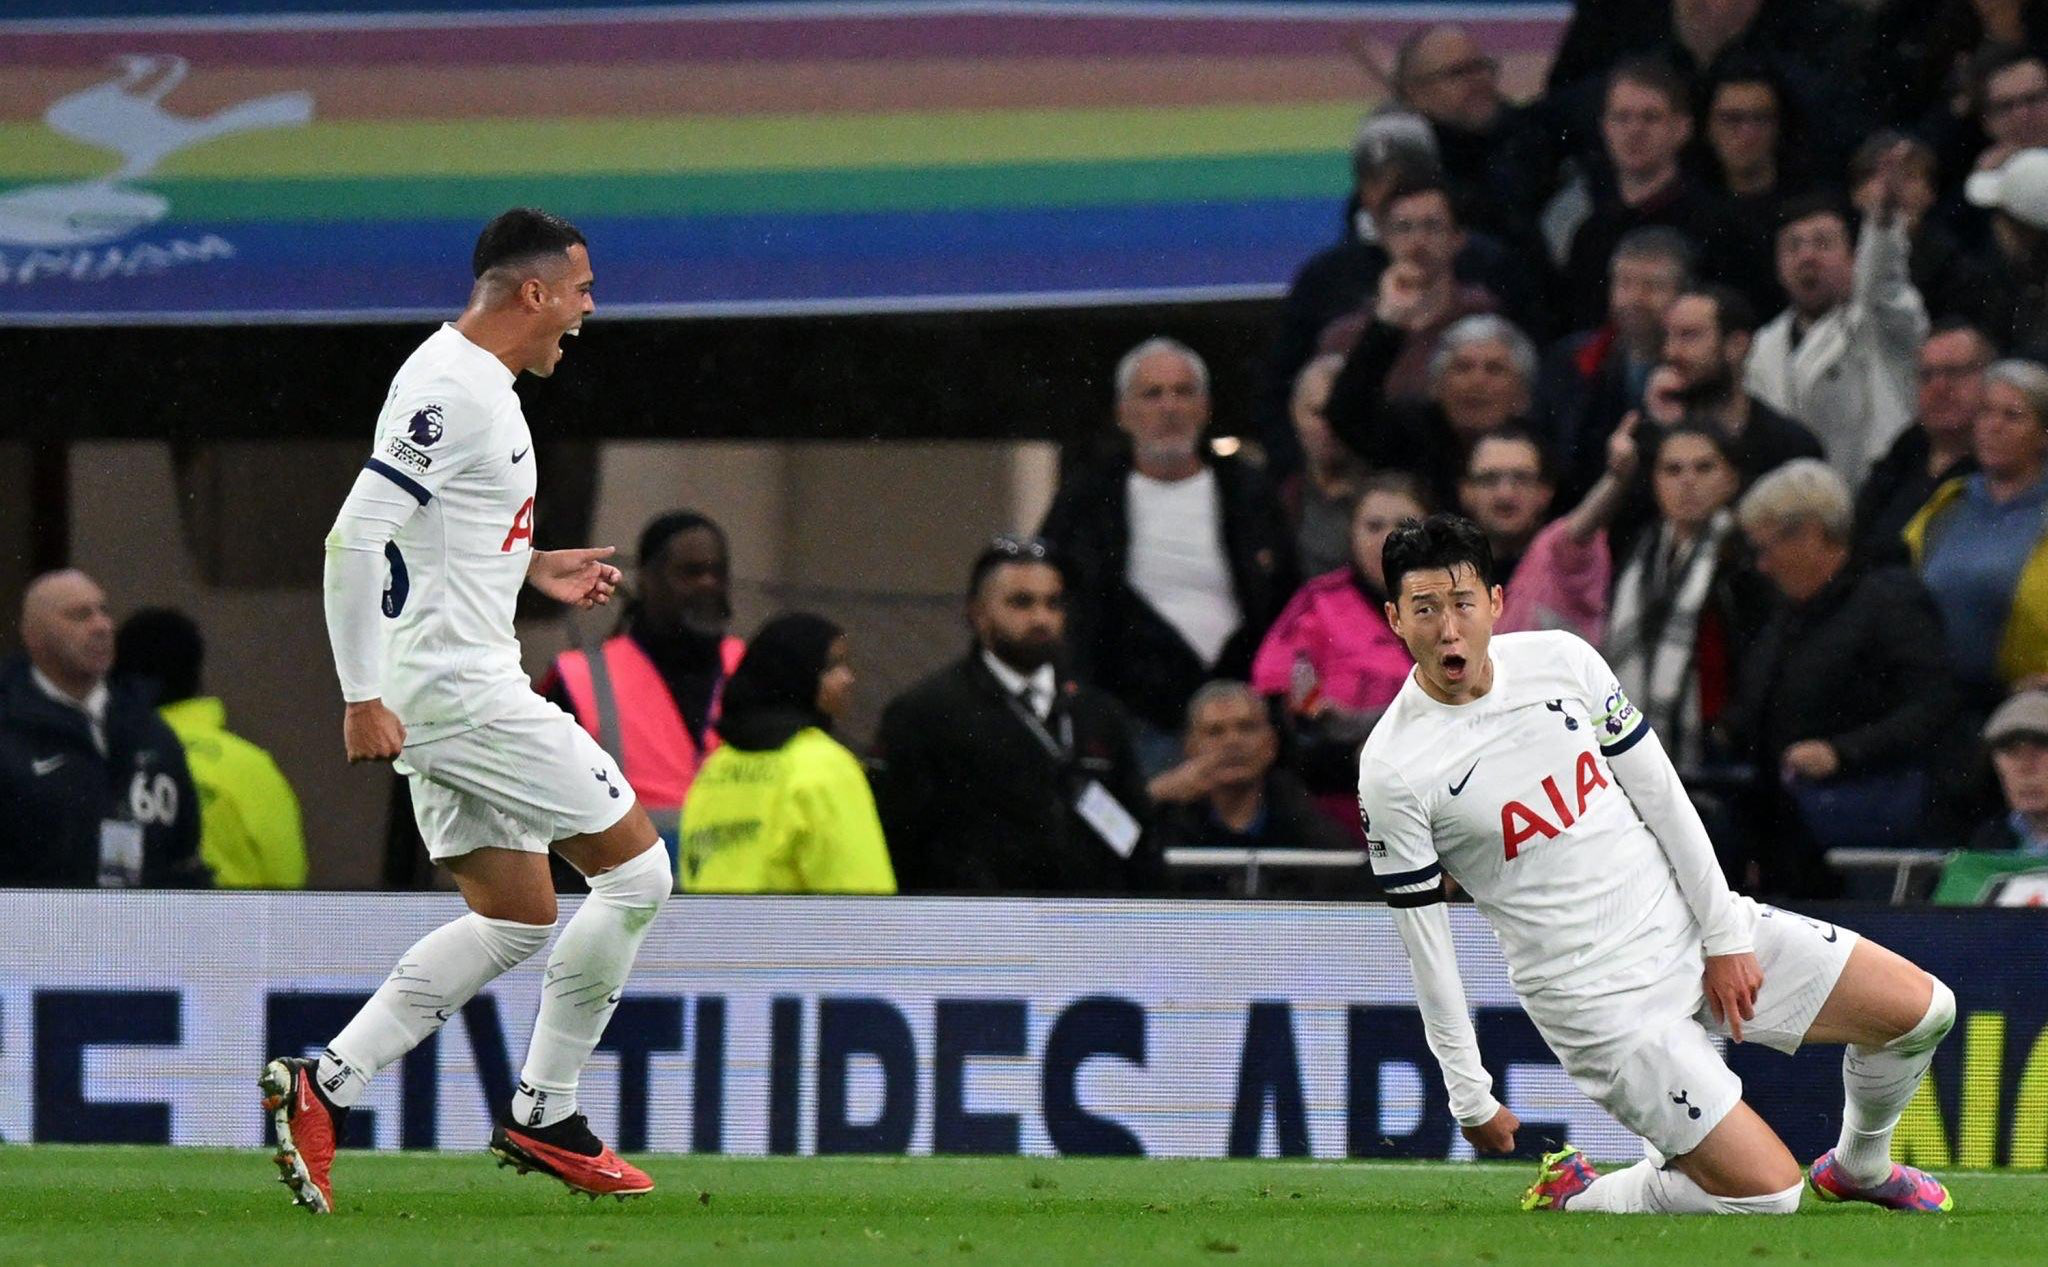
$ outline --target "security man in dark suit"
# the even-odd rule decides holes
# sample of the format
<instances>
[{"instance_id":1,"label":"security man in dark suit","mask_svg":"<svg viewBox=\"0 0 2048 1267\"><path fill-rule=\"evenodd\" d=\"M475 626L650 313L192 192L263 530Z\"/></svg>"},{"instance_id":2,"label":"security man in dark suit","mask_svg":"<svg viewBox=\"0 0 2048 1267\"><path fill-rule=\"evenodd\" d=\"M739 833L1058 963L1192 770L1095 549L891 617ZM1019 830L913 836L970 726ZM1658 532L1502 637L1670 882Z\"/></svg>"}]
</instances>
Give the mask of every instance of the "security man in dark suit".
<instances>
[{"instance_id":1,"label":"security man in dark suit","mask_svg":"<svg viewBox=\"0 0 2048 1267\"><path fill-rule=\"evenodd\" d=\"M24 596L21 633L28 654L0 665L0 886L43 887L205 886L211 877L198 856L200 809L180 742L146 698L125 684L106 682L114 654L114 628L102 589L82 572L67 569L36 578Z\"/></svg>"},{"instance_id":2,"label":"security man in dark suit","mask_svg":"<svg viewBox=\"0 0 2048 1267\"><path fill-rule=\"evenodd\" d=\"M1000 536L978 556L971 571L967 612L976 640L967 656L894 699L884 712L871 764L876 799L900 889L905 892L1048 893L1136 893L1164 888L1163 862L1148 827L1151 809L1132 745L1131 725L1120 705L1104 692L1068 679L1057 670L1065 630L1064 582L1043 541Z\"/></svg>"}]
</instances>

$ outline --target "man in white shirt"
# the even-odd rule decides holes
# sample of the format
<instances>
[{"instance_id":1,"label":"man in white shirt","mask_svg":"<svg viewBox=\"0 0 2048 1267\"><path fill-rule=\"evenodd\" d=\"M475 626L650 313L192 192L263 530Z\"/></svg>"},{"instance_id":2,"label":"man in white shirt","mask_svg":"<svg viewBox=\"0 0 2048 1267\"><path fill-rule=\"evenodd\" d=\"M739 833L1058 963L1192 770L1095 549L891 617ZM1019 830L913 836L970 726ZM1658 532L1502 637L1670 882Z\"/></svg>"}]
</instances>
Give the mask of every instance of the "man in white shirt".
<instances>
[{"instance_id":1,"label":"man in white shirt","mask_svg":"<svg viewBox=\"0 0 2048 1267\"><path fill-rule=\"evenodd\" d=\"M371 1077L425 1039L490 981L542 949L557 919L548 853L558 852L588 878L591 893L557 938L543 978L542 1001L518 1087L489 1145L503 1163L550 1174L581 1193L636 1196L653 1183L596 1139L576 1105L577 1078L615 1009L639 947L673 884L666 852L614 760L567 714L529 689L513 627L514 604L523 582L558 600L586 607L607 602L620 576L601 549L538 551L532 548L536 458L513 382L521 371L548 376L594 306L588 249L576 228L545 212L516 208L486 225L471 261L476 280L466 311L427 339L398 372L379 418L372 451L327 540L326 616L346 709L343 735L349 761L391 761L411 779L412 803L431 857L450 871L472 911L422 938L318 1060L273 1059L260 1079L279 1140L278 1164L296 1202L319 1214L333 1210L329 1171L344 1117Z\"/></svg>"},{"instance_id":2,"label":"man in white shirt","mask_svg":"<svg viewBox=\"0 0 2048 1267\"><path fill-rule=\"evenodd\" d=\"M1154 338L1127 353L1116 368L1116 423L1129 442L1128 454L1076 470L1064 482L1039 534L1053 544L1068 578L1076 672L1121 700L1139 724L1139 758L1151 776L1177 761L1183 709L1194 690L1211 677L1245 678L1260 638L1290 593L1294 579L1292 537L1276 498L1260 473L1241 461L1204 452L1204 434L1210 420L1209 375L1195 351L1172 339Z\"/></svg>"},{"instance_id":3,"label":"man in white shirt","mask_svg":"<svg viewBox=\"0 0 2048 1267\"><path fill-rule=\"evenodd\" d=\"M1861 1200L1898 1210L1948 1210L1951 1198L1934 1177L1890 1161L1890 1135L1954 1018L1954 997L1939 980L1857 934L1731 894L1701 822L1661 745L1595 650L1562 631L1491 635L1502 601L1486 536L1469 520L1443 515L1396 529L1384 546L1390 622L1418 664L1360 754L1360 800L1373 872L1386 892L1410 959L1426 1031L1465 1137L1481 1152L1509 1152L1519 1120L1495 1099L1479 1057L1452 946L1442 879L1452 877L1494 929L1525 1010L1581 1090L1646 1142L1646 1161L1602 1177L1570 1146L1548 1156L1523 1208L1579 1211L1785 1213L1798 1208L1800 1169L1778 1137L1740 1098L1741 1083L1709 1041L1717 1033L1791 1052L1807 1041L1845 1043L1846 1108L1839 1144L1814 1163L1808 1179L1822 1200Z\"/></svg>"}]
</instances>

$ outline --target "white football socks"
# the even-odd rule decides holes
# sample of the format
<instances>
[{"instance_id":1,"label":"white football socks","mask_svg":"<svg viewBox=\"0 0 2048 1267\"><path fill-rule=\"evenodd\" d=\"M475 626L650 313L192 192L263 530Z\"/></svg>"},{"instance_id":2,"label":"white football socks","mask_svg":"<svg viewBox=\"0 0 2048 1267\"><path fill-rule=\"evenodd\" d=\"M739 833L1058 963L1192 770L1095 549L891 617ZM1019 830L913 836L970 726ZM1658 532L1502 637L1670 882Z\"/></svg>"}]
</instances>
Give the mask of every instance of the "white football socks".
<instances>
[{"instance_id":1,"label":"white football socks","mask_svg":"<svg viewBox=\"0 0 2048 1267\"><path fill-rule=\"evenodd\" d=\"M565 926L550 955L543 980L542 998L528 1053L511 1106L512 1122L531 1127L547 1126L576 1112L579 1074L612 1015L641 944L674 883L666 851L657 839L641 854L611 870L589 878L590 895Z\"/></svg>"},{"instance_id":2,"label":"white football socks","mask_svg":"<svg viewBox=\"0 0 2048 1267\"><path fill-rule=\"evenodd\" d=\"M390 976L321 1055L317 1076L327 1097L341 1108L355 1104L370 1078L422 1042L486 984L538 951L547 941L553 927L492 919L471 912L429 933L408 950Z\"/></svg>"},{"instance_id":3,"label":"white football socks","mask_svg":"<svg viewBox=\"0 0 2048 1267\"><path fill-rule=\"evenodd\" d=\"M1884 1182L1891 1173L1890 1143L1896 1123L1920 1086L1936 1048L1955 1022L1955 999L1949 988L1936 978L1927 1012L1913 1029L1880 1047L1850 1044L1844 1049L1843 1070L1846 1096L1841 1133L1836 1148L1837 1162L1852 1179L1869 1186Z\"/></svg>"},{"instance_id":4,"label":"white football socks","mask_svg":"<svg viewBox=\"0 0 2048 1267\"><path fill-rule=\"evenodd\" d=\"M1718 1197L1708 1193L1677 1169L1662 1169L1646 1159L1626 1169L1600 1176L1586 1190L1571 1198L1565 1209L1567 1213L1662 1213L1767 1214L1796 1212L1802 1187L1797 1183L1781 1192L1750 1197Z\"/></svg>"}]
</instances>

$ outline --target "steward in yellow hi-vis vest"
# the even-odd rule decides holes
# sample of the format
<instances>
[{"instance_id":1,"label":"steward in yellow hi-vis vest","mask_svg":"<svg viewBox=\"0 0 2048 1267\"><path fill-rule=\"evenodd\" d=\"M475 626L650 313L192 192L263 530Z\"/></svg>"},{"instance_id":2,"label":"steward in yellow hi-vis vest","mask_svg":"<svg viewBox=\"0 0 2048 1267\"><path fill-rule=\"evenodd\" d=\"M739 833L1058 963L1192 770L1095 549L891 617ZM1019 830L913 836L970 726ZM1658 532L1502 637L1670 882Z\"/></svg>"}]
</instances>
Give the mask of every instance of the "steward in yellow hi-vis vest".
<instances>
[{"instance_id":1,"label":"steward in yellow hi-vis vest","mask_svg":"<svg viewBox=\"0 0 2048 1267\"><path fill-rule=\"evenodd\" d=\"M775 618L756 635L727 685L719 728L723 744L705 760L688 792L682 816L679 875L684 891L734 893L895 893L896 884L871 791L858 760L828 734L832 721L847 711L853 682L844 635L829 620L800 613Z\"/></svg>"}]
</instances>

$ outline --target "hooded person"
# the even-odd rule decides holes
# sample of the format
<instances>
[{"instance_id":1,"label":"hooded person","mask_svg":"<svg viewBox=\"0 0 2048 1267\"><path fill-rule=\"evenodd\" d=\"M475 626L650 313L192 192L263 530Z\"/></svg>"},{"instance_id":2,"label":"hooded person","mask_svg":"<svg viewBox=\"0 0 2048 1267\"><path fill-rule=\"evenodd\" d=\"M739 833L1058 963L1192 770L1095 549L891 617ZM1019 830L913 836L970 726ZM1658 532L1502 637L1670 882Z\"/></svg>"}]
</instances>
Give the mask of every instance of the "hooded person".
<instances>
[{"instance_id":1,"label":"hooded person","mask_svg":"<svg viewBox=\"0 0 2048 1267\"><path fill-rule=\"evenodd\" d=\"M771 619L756 635L725 688L719 732L722 743L704 762L685 802L681 821L680 880L684 891L736 893L895 893L896 884L872 794L858 760L829 733L851 704L853 679L844 632L829 620L804 612Z\"/></svg>"}]
</instances>

